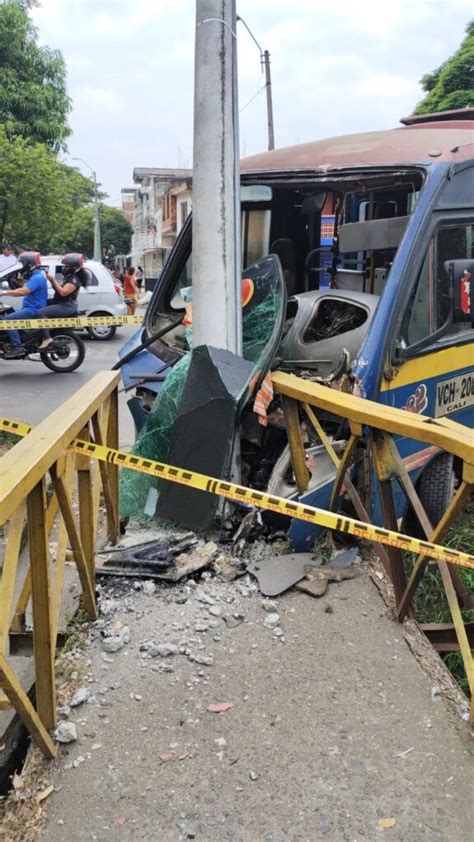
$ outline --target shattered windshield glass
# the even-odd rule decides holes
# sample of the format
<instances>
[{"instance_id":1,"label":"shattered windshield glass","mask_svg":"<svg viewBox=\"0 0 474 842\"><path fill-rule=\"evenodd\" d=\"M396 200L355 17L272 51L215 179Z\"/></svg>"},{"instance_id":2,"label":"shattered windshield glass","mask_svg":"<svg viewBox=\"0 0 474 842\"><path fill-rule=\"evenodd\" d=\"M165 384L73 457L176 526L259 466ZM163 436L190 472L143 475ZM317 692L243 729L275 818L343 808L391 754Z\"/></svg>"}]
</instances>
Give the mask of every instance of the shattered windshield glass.
<instances>
[{"instance_id":1,"label":"shattered windshield glass","mask_svg":"<svg viewBox=\"0 0 474 842\"><path fill-rule=\"evenodd\" d=\"M254 365L249 370L246 387L241 394L238 408L239 412L257 388L268 369L274 354L279 345L286 305L286 295L279 262L273 257L266 257L244 271L243 288L245 292L243 312L243 358ZM175 365L156 398L146 422L139 434L132 452L136 455L163 462L168 458L179 405L186 385L193 352L190 351ZM157 478L125 469L121 472L120 493L120 507L122 516L136 517L153 514L160 482ZM233 437L235 430L229 430L229 437Z\"/></svg>"}]
</instances>

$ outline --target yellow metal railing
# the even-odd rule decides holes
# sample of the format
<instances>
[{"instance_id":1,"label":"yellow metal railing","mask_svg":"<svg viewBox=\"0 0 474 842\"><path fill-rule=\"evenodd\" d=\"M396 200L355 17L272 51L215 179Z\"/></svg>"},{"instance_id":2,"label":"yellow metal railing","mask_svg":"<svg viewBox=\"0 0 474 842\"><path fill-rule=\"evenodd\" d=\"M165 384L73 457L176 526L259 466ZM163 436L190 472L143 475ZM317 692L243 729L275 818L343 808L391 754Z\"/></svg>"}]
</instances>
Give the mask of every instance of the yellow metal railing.
<instances>
[{"instance_id":1,"label":"yellow metal railing","mask_svg":"<svg viewBox=\"0 0 474 842\"><path fill-rule=\"evenodd\" d=\"M303 494L308 487L309 473L306 463L301 424L305 416L326 449L336 468L330 508L334 509L343 486L361 521L370 522L366 501L354 484L349 473L359 442L363 439L368 470L374 469L377 479L380 502L386 528L397 532L398 528L391 481L396 481L404 493L427 540L439 544L455 518L465 506L474 488L474 435L471 429L448 419L436 419L383 405L281 372L272 374L273 385L281 396L295 478L299 493ZM394 434L430 444L434 453L439 449L453 454L462 464L460 484L440 522L432 526L393 440ZM474 608L474 595L467 592L456 568L444 560L436 559L453 622L459 650L463 659L471 695L471 721L474 721L474 662L466 628L462 617L460 603L465 608ZM374 548L392 581L398 618L401 622L412 609L413 595L426 569L430 558L420 553L407 583L402 550L398 547L374 543ZM318 418L321 414L347 420L349 430L348 442L341 457L337 455Z\"/></svg>"},{"instance_id":2,"label":"yellow metal railing","mask_svg":"<svg viewBox=\"0 0 474 842\"><path fill-rule=\"evenodd\" d=\"M95 550L99 529L98 519L101 495L105 504L108 540L115 543L118 533L118 470L117 466L96 462L67 448L76 437L87 442L92 436L97 443L116 448L118 444L118 372L100 372L1 458L0 491L0 523L6 526L5 550L0 582L0 689L0 708L14 707L45 755L52 758L57 751L49 733L56 724L54 662L63 590L66 553L70 545L81 584L83 606L90 618L96 617L95 588ZM32 638L37 706L33 705L15 673L8 650L14 650L17 637ZM24 564L20 554L26 527L29 558ZM50 538L54 530L56 537L55 559L51 559ZM31 605L31 633L26 630L26 612Z\"/></svg>"}]
</instances>

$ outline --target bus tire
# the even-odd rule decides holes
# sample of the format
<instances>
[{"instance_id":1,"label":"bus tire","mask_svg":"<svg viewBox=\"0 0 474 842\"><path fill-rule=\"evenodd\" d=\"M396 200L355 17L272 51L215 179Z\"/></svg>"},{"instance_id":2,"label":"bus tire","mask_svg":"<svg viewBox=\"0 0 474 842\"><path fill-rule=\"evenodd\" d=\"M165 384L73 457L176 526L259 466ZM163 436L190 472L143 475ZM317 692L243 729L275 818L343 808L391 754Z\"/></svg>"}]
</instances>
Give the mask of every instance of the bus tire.
<instances>
[{"instance_id":1,"label":"bus tire","mask_svg":"<svg viewBox=\"0 0 474 842\"><path fill-rule=\"evenodd\" d=\"M455 475L453 454L443 452L431 460L422 473L417 484L417 493L434 528L438 524L445 512L454 494L455 488Z\"/></svg>"}]
</instances>

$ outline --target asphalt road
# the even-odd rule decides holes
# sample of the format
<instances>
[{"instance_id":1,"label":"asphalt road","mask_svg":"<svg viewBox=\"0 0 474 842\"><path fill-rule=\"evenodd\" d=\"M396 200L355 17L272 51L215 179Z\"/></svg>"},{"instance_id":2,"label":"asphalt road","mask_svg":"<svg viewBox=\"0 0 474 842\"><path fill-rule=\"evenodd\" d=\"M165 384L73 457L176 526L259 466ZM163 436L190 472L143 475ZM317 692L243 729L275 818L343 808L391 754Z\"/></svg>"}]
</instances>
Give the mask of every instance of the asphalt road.
<instances>
[{"instance_id":1,"label":"asphalt road","mask_svg":"<svg viewBox=\"0 0 474 842\"><path fill-rule=\"evenodd\" d=\"M0 360L0 414L32 424L37 424L43 420L59 405L85 384L98 371L110 369L117 359L119 350L136 329L134 325L119 328L113 340L105 342L86 339L86 358L81 367L71 374L60 374L49 371L41 362L9 361ZM127 448L134 442L134 428L129 411L126 405L126 396L121 394L119 407L120 445Z\"/></svg>"}]
</instances>

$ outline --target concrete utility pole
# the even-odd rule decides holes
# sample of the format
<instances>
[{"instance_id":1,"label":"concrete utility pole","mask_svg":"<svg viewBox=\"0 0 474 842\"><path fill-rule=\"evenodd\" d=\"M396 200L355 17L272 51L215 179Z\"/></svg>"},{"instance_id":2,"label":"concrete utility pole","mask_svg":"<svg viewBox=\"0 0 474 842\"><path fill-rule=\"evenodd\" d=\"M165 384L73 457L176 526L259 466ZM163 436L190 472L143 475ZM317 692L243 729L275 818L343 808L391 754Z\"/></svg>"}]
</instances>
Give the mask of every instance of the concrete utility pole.
<instances>
[{"instance_id":1,"label":"concrete utility pole","mask_svg":"<svg viewBox=\"0 0 474 842\"><path fill-rule=\"evenodd\" d=\"M79 157L74 157L72 160L81 162L83 164L91 171L94 188L94 236L93 259L100 262L102 258L101 245L100 217L99 212L98 191L96 173L89 164Z\"/></svg>"},{"instance_id":2,"label":"concrete utility pole","mask_svg":"<svg viewBox=\"0 0 474 842\"><path fill-rule=\"evenodd\" d=\"M266 88L267 110L268 136L268 149L271 150L275 149L274 138L273 113L271 81L270 66L270 55L268 50L264 50L263 59L265 70Z\"/></svg>"},{"instance_id":3,"label":"concrete utility pole","mask_svg":"<svg viewBox=\"0 0 474 842\"><path fill-rule=\"evenodd\" d=\"M260 45L244 19L237 15L237 20L243 24L259 50L261 63L265 71L265 85L266 91L267 113L268 146L268 150L272 150L275 148L274 139L273 109L272 102L272 92L270 66L270 54L268 50L263 51Z\"/></svg>"},{"instance_id":4,"label":"concrete utility pole","mask_svg":"<svg viewBox=\"0 0 474 842\"><path fill-rule=\"evenodd\" d=\"M240 216L240 197L235 187L239 182L239 160L235 21L235 0L197 0L196 7L193 192L193 346L208 344L240 354L242 348L241 325Z\"/></svg>"}]
</instances>

